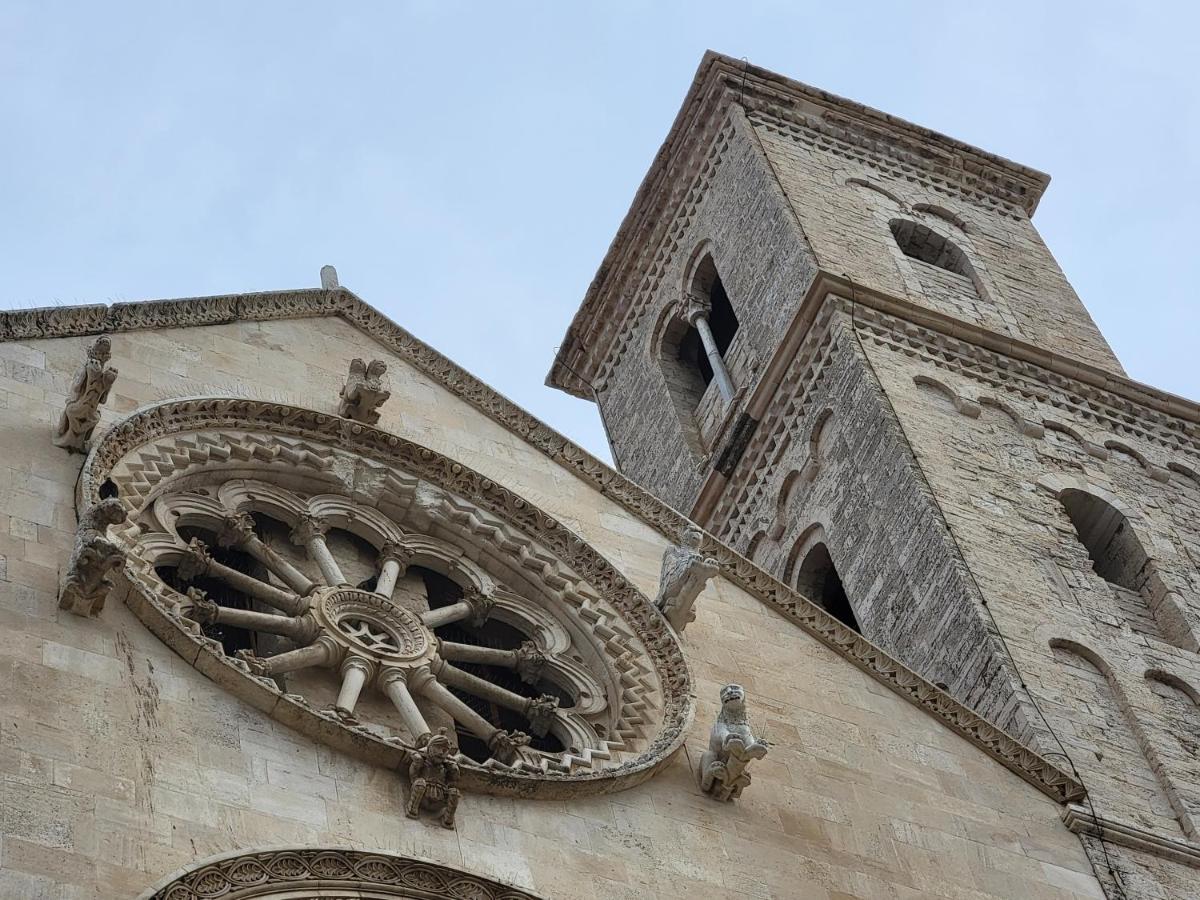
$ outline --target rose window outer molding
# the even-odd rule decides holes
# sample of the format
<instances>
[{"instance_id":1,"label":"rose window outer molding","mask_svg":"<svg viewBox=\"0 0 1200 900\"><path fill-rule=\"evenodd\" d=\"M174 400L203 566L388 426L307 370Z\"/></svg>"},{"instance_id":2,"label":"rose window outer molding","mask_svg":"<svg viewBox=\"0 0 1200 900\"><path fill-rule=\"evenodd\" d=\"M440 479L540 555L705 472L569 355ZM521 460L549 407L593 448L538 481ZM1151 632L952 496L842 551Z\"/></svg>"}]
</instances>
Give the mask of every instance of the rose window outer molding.
<instances>
[{"instance_id":1,"label":"rose window outer molding","mask_svg":"<svg viewBox=\"0 0 1200 900\"><path fill-rule=\"evenodd\" d=\"M82 514L104 500L118 499L128 515L108 533L125 554L116 589L138 618L198 671L283 724L372 763L403 770L435 734L451 738L461 788L488 793L555 798L623 789L647 779L679 750L693 711L689 675L679 645L653 604L587 542L517 494L440 453L358 422L271 401L211 398L170 401L137 411L102 435L85 461L77 501Z\"/></svg>"}]
</instances>

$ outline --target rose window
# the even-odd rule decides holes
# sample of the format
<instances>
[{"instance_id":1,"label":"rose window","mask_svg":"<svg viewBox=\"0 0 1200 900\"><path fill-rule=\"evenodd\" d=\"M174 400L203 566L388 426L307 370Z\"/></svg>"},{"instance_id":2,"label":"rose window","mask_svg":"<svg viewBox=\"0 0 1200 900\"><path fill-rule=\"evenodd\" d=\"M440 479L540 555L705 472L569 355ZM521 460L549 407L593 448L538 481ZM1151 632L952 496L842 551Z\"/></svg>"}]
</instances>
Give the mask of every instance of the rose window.
<instances>
[{"instance_id":1,"label":"rose window","mask_svg":"<svg viewBox=\"0 0 1200 900\"><path fill-rule=\"evenodd\" d=\"M508 491L433 452L361 425L353 428L382 446L347 441L343 420L273 404L257 404L281 420L264 430L262 411L248 430L240 412L248 401L207 401L239 407L198 429L170 428L114 428L90 457L83 487L97 497L115 495L130 508L129 522L112 532L127 544L128 603L149 626L204 673L288 724L373 760L399 767L420 737L444 728L458 752L466 786L536 794L544 780L629 784L656 768L679 743L688 709L685 670L675 642L648 601L579 538Z\"/></svg>"}]
</instances>

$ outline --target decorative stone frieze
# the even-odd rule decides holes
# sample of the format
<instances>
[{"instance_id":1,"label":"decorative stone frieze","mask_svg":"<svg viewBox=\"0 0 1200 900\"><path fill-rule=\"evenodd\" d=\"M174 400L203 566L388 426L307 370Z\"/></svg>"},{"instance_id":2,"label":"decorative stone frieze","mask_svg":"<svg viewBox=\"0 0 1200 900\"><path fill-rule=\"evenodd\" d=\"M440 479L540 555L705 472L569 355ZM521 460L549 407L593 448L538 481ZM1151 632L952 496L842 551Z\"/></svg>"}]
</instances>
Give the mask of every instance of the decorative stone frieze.
<instances>
[{"instance_id":1,"label":"decorative stone frieze","mask_svg":"<svg viewBox=\"0 0 1200 900\"><path fill-rule=\"evenodd\" d=\"M539 900L534 895L510 886L434 863L380 852L357 851L327 847L298 847L229 854L203 861L171 875L139 896L138 900L295 900L308 897L335 898L364 897L404 900L439 900L443 898L478 900Z\"/></svg>"},{"instance_id":2,"label":"decorative stone frieze","mask_svg":"<svg viewBox=\"0 0 1200 900\"><path fill-rule=\"evenodd\" d=\"M59 607L81 616L96 616L102 609L114 583L108 576L123 565L125 558L125 549L107 538L108 527L125 521L128 512L116 497L99 501L82 515L77 532L75 546L69 561L60 593Z\"/></svg>"},{"instance_id":3,"label":"decorative stone frieze","mask_svg":"<svg viewBox=\"0 0 1200 900\"><path fill-rule=\"evenodd\" d=\"M694 602L708 582L720 569L715 559L704 554L700 549L704 536L703 531L698 528L692 527L685 530L681 544L668 548L664 553L661 570L659 591L655 601L656 605L676 630L682 632L686 625L695 619Z\"/></svg>"},{"instance_id":4,"label":"decorative stone frieze","mask_svg":"<svg viewBox=\"0 0 1200 900\"><path fill-rule=\"evenodd\" d=\"M341 389L338 415L368 424L376 424L380 417L379 408L391 395L383 386L382 377L386 370L386 363L375 358L368 363L358 357L351 361L347 380Z\"/></svg>"},{"instance_id":5,"label":"decorative stone frieze","mask_svg":"<svg viewBox=\"0 0 1200 900\"><path fill-rule=\"evenodd\" d=\"M719 801L730 801L738 798L752 780L747 770L751 761L765 757L768 750L767 743L755 737L750 728L746 713L744 688L737 684L727 684L720 691L721 709L710 733L709 745L701 760L699 777L701 790Z\"/></svg>"},{"instance_id":6,"label":"decorative stone frieze","mask_svg":"<svg viewBox=\"0 0 1200 900\"><path fill-rule=\"evenodd\" d=\"M53 437L53 444L73 452L85 452L92 434L100 418L100 406L105 403L118 374L116 369L108 365L111 354L111 343L108 337L101 335L87 351L86 360L75 375L64 410L61 415Z\"/></svg>"}]
</instances>

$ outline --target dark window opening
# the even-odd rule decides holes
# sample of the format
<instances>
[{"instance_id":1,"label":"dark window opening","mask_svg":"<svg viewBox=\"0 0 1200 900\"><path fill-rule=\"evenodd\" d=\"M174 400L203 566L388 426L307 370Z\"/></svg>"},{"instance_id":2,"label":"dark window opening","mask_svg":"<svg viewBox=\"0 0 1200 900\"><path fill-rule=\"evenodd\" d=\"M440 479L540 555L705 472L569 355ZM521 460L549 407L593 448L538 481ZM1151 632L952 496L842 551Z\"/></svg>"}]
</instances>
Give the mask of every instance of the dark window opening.
<instances>
[{"instance_id":1,"label":"dark window opening","mask_svg":"<svg viewBox=\"0 0 1200 900\"><path fill-rule=\"evenodd\" d=\"M477 628L462 622L453 623L436 628L437 636L444 641L469 644L499 649L515 649L528 638L517 629L500 621L489 621ZM559 698L561 708L573 706L575 702L571 695L559 686L544 679L532 685L523 681L515 671L505 667L455 661L454 666L523 697L535 698L543 694L550 694ZM529 723L522 714L452 687L451 691L492 725L505 729L530 733ZM490 754L485 744L472 736L466 738L460 733L460 750L467 756L480 762L485 761ZM566 748L553 733L540 737L532 735L530 746L534 749L554 753L563 752ZM472 747L475 753L483 753L482 759L473 754Z\"/></svg>"},{"instance_id":2,"label":"dark window opening","mask_svg":"<svg viewBox=\"0 0 1200 900\"><path fill-rule=\"evenodd\" d=\"M98 491L100 499L108 499L118 497L118 488L111 478L106 478L101 484Z\"/></svg>"},{"instance_id":3,"label":"dark window opening","mask_svg":"<svg viewBox=\"0 0 1200 900\"><path fill-rule=\"evenodd\" d=\"M739 324L727 294L719 277L714 272L709 297L712 307L709 320L715 343L720 354L724 359L739 327Z\"/></svg>"},{"instance_id":4,"label":"dark window opening","mask_svg":"<svg viewBox=\"0 0 1200 900\"><path fill-rule=\"evenodd\" d=\"M1082 491L1070 489L1062 492L1060 499L1081 543L1086 548L1096 573L1110 583L1134 592L1142 592L1148 577L1148 556L1122 513L1103 500Z\"/></svg>"},{"instance_id":5,"label":"dark window opening","mask_svg":"<svg viewBox=\"0 0 1200 900\"><path fill-rule=\"evenodd\" d=\"M694 326L690 326L679 343L678 356L679 360L690 372L698 372L705 388L713 380L713 371L701 341L699 333Z\"/></svg>"},{"instance_id":6,"label":"dark window opening","mask_svg":"<svg viewBox=\"0 0 1200 900\"><path fill-rule=\"evenodd\" d=\"M463 588L448 577L431 569L419 566L410 566L407 572L419 574L423 580L430 609L432 610L452 605L463 599Z\"/></svg>"},{"instance_id":7,"label":"dark window opening","mask_svg":"<svg viewBox=\"0 0 1200 900\"><path fill-rule=\"evenodd\" d=\"M185 593L190 586L205 592L207 598L226 608L254 610L253 601L218 578L201 576L187 583L179 578L176 567L157 568L160 579L178 592ZM211 557L218 563L265 581L267 573L260 563L248 554L229 548L222 548L217 545L216 536L208 530L191 527L179 528L179 535L186 541L197 538L204 542ZM202 626L202 634L219 642L227 656L233 656L240 650L257 651L256 632L227 624L214 623Z\"/></svg>"},{"instance_id":8,"label":"dark window opening","mask_svg":"<svg viewBox=\"0 0 1200 900\"><path fill-rule=\"evenodd\" d=\"M810 549L798 571L796 588L806 597L819 605L845 625L857 632L862 632L825 543L818 543Z\"/></svg>"},{"instance_id":9,"label":"dark window opening","mask_svg":"<svg viewBox=\"0 0 1200 900\"><path fill-rule=\"evenodd\" d=\"M954 243L925 226L909 221L897 219L890 222L890 227L897 244L906 256L964 277L971 278L971 268L964 253Z\"/></svg>"}]
</instances>

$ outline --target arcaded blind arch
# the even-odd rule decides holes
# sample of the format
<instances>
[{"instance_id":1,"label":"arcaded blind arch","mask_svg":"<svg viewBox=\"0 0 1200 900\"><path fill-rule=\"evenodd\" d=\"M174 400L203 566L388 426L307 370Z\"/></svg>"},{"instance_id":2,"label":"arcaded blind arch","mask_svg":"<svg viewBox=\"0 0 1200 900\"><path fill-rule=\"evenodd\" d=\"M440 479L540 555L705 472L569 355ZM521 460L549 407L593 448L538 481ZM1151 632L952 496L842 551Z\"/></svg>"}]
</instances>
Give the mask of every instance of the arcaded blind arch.
<instances>
[{"instance_id":1,"label":"arcaded blind arch","mask_svg":"<svg viewBox=\"0 0 1200 900\"><path fill-rule=\"evenodd\" d=\"M1059 498L1081 544L1086 548L1096 573L1110 583L1134 592L1141 592L1147 583L1149 558L1125 516L1121 512L1099 497L1078 489L1065 489Z\"/></svg>"}]
</instances>

